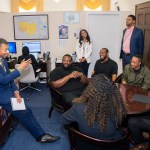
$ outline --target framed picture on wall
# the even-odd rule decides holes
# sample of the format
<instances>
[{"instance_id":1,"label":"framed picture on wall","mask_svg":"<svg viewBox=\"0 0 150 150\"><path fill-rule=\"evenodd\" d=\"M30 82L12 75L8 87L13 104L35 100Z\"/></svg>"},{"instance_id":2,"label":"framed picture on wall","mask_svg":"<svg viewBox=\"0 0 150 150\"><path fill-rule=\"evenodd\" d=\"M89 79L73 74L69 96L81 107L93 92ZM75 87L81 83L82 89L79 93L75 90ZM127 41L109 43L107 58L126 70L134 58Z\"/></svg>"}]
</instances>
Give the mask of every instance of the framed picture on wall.
<instances>
[{"instance_id":1,"label":"framed picture on wall","mask_svg":"<svg viewBox=\"0 0 150 150\"><path fill-rule=\"evenodd\" d=\"M64 14L64 23L68 24L72 23L77 24L80 22L80 17L79 13L69 12L65 13Z\"/></svg>"},{"instance_id":2,"label":"framed picture on wall","mask_svg":"<svg viewBox=\"0 0 150 150\"><path fill-rule=\"evenodd\" d=\"M17 40L42 40L49 39L49 35L48 20L48 15L46 14L42 14L38 15L17 15L13 16L14 33L14 39Z\"/></svg>"},{"instance_id":3,"label":"framed picture on wall","mask_svg":"<svg viewBox=\"0 0 150 150\"><path fill-rule=\"evenodd\" d=\"M66 25L60 25L59 28L59 39L68 39L68 26Z\"/></svg>"}]
</instances>

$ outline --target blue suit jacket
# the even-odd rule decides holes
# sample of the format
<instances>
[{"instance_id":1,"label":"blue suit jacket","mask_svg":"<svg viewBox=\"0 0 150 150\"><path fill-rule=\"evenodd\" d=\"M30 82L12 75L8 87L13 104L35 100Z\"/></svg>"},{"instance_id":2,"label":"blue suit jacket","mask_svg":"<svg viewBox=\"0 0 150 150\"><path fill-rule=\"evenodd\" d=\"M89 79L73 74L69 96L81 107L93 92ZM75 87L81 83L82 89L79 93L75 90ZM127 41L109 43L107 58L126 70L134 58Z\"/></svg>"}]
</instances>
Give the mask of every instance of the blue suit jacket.
<instances>
[{"instance_id":1,"label":"blue suit jacket","mask_svg":"<svg viewBox=\"0 0 150 150\"><path fill-rule=\"evenodd\" d=\"M6 104L10 102L10 99L13 95L14 97L14 91L18 90L18 89L15 83L14 84L14 79L19 76L20 76L20 75L19 71L15 69L13 72L10 72L8 66L7 61L3 59L4 60L4 64L6 71L5 73L5 71L0 64L0 104Z\"/></svg>"},{"instance_id":2,"label":"blue suit jacket","mask_svg":"<svg viewBox=\"0 0 150 150\"><path fill-rule=\"evenodd\" d=\"M134 27L134 30L133 30L130 42L130 53L131 57L136 54L143 55L144 45L144 40L143 31L141 29ZM126 28L123 32L123 36L121 44L121 46L120 59L122 58L123 50L123 39L125 34Z\"/></svg>"}]
</instances>

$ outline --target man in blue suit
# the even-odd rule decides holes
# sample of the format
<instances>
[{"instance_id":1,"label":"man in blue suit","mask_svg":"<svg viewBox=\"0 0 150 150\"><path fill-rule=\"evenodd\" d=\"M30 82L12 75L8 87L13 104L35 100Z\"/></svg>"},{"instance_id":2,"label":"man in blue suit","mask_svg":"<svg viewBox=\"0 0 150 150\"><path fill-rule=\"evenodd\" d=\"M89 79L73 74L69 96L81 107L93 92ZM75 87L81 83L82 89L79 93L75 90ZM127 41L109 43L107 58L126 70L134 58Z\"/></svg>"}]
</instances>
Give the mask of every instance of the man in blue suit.
<instances>
[{"instance_id":1,"label":"man in blue suit","mask_svg":"<svg viewBox=\"0 0 150 150\"><path fill-rule=\"evenodd\" d=\"M14 79L20 76L22 70L26 68L27 68L30 63L30 59L26 60L27 61L22 61L18 68L19 69L14 69L14 71L10 72L8 66L7 62L5 59L7 56L9 52L8 51L8 44L6 40L1 38L0 39L0 97L1 95L0 102L0 106L1 106L6 110L16 117L28 130L37 141L43 143L53 142L59 139L59 137L56 137L49 134L46 134L40 126L36 119L35 118L30 108L26 105L26 110L17 111L13 111L12 108L10 99L12 98L10 97L14 97L16 98L18 103L19 103L22 101L17 87L15 83L14 84Z\"/></svg>"},{"instance_id":2,"label":"man in blue suit","mask_svg":"<svg viewBox=\"0 0 150 150\"><path fill-rule=\"evenodd\" d=\"M121 41L121 46L120 59L122 59L123 68L124 70L125 65L130 63L131 58L135 55L137 54L139 55L143 55L144 43L143 31L140 29L135 27L136 17L133 15L129 15L126 20L126 24L127 28L125 30L124 28L122 42Z\"/></svg>"}]
</instances>

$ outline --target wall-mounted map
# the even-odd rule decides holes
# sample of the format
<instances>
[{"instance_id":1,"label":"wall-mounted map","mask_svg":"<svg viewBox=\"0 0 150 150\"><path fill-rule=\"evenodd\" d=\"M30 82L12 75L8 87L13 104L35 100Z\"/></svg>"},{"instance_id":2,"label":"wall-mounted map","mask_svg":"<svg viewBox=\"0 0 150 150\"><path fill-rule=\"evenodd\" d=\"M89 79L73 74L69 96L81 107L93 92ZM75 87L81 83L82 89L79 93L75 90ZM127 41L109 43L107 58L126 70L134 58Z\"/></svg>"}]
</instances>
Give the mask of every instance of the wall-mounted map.
<instances>
[{"instance_id":1,"label":"wall-mounted map","mask_svg":"<svg viewBox=\"0 0 150 150\"><path fill-rule=\"evenodd\" d=\"M38 39L42 40L49 39L48 22L48 15L16 15L18 16L13 16L14 30L14 39L17 40L24 40L28 39L26 40L33 39Z\"/></svg>"}]
</instances>

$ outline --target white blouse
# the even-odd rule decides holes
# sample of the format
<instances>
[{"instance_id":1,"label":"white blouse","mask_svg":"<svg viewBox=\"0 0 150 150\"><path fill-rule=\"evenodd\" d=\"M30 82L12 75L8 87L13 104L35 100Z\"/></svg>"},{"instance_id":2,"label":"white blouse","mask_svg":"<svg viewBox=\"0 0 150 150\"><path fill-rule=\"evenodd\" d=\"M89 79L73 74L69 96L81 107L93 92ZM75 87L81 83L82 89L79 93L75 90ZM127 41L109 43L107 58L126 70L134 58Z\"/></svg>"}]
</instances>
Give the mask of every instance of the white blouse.
<instances>
[{"instance_id":1,"label":"white blouse","mask_svg":"<svg viewBox=\"0 0 150 150\"><path fill-rule=\"evenodd\" d=\"M77 62L81 62L78 60L81 59L83 56L86 60L88 64L89 63L91 62L92 46L92 43L89 44L89 42L83 43L83 41L81 41L82 45L81 46L78 40L76 43L76 50L77 58Z\"/></svg>"}]
</instances>

